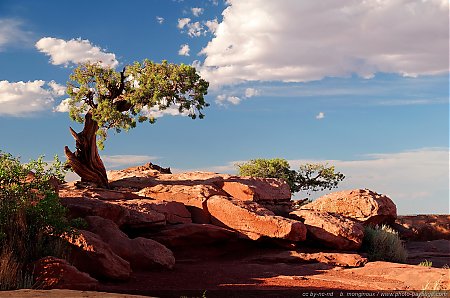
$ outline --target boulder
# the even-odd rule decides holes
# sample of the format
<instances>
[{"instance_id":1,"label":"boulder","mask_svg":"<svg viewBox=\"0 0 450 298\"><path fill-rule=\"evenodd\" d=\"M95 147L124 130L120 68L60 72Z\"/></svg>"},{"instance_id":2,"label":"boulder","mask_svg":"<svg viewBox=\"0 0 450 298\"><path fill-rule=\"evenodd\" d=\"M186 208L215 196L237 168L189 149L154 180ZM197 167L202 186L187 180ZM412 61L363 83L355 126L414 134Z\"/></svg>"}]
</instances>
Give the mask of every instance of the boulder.
<instances>
[{"instance_id":1,"label":"boulder","mask_svg":"<svg viewBox=\"0 0 450 298\"><path fill-rule=\"evenodd\" d=\"M84 230L78 230L76 237L66 237L67 241L72 244L71 255L71 260L75 267L84 272L88 273L92 276L99 279L126 280L130 277L131 271L130 263L114 253L110 247L97 235L91 232Z\"/></svg>"},{"instance_id":2,"label":"boulder","mask_svg":"<svg viewBox=\"0 0 450 298\"><path fill-rule=\"evenodd\" d=\"M251 201L241 201L235 200L222 196L213 196L206 201L208 211L211 216L212 223L216 225L235 230L250 239L256 240L265 237L295 241L303 241L306 237L306 229L303 223L301 222L277 216L272 212Z\"/></svg>"},{"instance_id":3,"label":"boulder","mask_svg":"<svg viewBox=\"0 0 450 298\"><path fill-rule=\"evenodd\" d=\"M367 189L358 189L354 190L347 190L331 193L321 197L312 202L301 207L304 210L313 210L339 214L346 217L357 220L367 225L376 225L393 222L397 216L396 206L390 198Z\"/></svg>"},{"instance_id":4,"label":"boulder","mask_svg":"<svg viewBox=\"0 0 450 298\"><path fill-rule=\"evenodd\" d=\"M171 248L177 247L196 246L201 246L228 241L237 238L237 233L231 230L208 224L202 224L188 223L186 224L181 224L169 226L153 234L149 234L146 236L155 240Z\"/></svg>"},{"instance_id":5,"label":"boulder","mask_svg":"<svg viewBox=\"0 0 450 298\"><path fill-rule=\"evenodd\" d=\"M238 200L264 201L290 200L291 196L289 185L284 180L271 178L261 178L247 177L227 176L225 174L221 180L214 181L214 184L232 197Z\"/></svg>"},{"instance_id":6,"label":"boulder","mask_svg":"<svg viewBox=\"0 0 450 298\"><path fill-rule=\"evenodd\" d=\"M331 214L327 212L323 212L311 210L298 210L290 213L290 216L301 219L304 223L307 229L307 237L314 241L318 241L323 245L341 250L358 250L361 246L364 235L364 228L362 224L353 220L346 218L337 214Z\"/></svg>"},{"instance_id":7,"label":"boulder","mask_svg":"<svg viewBox=\"0 0 450 298\"><path fill-rule=\"evenodd\" d=\"M172 252L163 245L153 240L140 237L132 239L129 239L127 235L121 231L115 223L109 220L96 216L89 216L85 218L89 225L89 230L97 235L110 246L113 252L129 262L134 270L144 270L152 268L165 268L172 269L175 263L175 259Z\"/></svg>"},{"instance_id":8,"label":"boulder","mask_svg":"<svg viewBox=\"0 0 450 298\"><path fill-rule=\"evenodd\" d=\"M85 290L96 290L99 284L97 280L93 278L86 273L80 271L75 267L71 265L65 260L60 259L50 256L39 259L39 260L34 263L34 269L33 273L34 279L34 288L41 289L62 289Z\"/></svg>"}]
</instances>

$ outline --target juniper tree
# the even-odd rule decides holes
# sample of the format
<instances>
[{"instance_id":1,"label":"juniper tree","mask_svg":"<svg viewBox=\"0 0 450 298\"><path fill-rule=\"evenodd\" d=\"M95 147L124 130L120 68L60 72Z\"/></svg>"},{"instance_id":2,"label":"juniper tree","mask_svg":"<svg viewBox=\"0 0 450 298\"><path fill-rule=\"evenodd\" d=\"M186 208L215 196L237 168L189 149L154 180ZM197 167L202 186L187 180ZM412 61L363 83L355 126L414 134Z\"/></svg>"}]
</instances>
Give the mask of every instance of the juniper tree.
<instances>
[{"instance_id":1,"label":"juniper tree","mask_svg":"<svg viewBox=\"0 0 450 298\"><path fill-rule=\"evenodd\" d=\"M308 163L300 165L299 170L297 171L291 169L289 163L284 159L275 158L277 159L255 159L245 163L237 164L238 170L240 176L248 176L266 178L279 178L285 180L288 184L292 193L301 191L305 191L309 194L314 191L319 191L336 188L341 181L345 178L344 174L335 171L335 167L317 163Z\"/></svg>"},{"instance_id":2,"label":"juniper tree","mask_svg":"<svg viewBox=\"0 0 450 298\"><path fill-rule=\"evenodd\" d=\"M65 153L71 168L81 177L81 181L93 183L101 187L109 187L105 167L98 153L98 148L103 149L108 130L113 129L117 132L126 131L137 126L137 123L146 122L154 123L155 119L150 115L150 111L155 109L162 110L176 106L180 113L185 113L192 119L203 118L202 108L209 106L204 97L207 93L209 83L202 79L194 67L169 63L165 61L157 63L147 60L124 67L120 72L97 63L85 63L78 65L70 76L70 80L67 84L69 111L71 119L84 124L84 128L80 133L76 133L71 127L70 130L76 142L76 151L72 153L66 145Z\"/></svg>"}]
</instances>

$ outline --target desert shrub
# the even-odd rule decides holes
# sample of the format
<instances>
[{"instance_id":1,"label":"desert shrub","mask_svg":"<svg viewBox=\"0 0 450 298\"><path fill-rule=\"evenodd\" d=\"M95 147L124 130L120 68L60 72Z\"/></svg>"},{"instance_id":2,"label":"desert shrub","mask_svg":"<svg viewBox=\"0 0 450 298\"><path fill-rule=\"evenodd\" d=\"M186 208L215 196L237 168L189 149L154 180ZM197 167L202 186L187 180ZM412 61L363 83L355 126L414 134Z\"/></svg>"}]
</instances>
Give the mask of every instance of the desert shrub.
<instances>
[{"instance_id":1,"label":"desert shrub","mask_svg":"<svg viewBox=\"0 0 450 298\"><path fill-rule=\"evenodd\" d=\"M66 217L66 209L60 204L58 196L51 184L52 179L63 179L64 175L63 166L56 156L51 166L44 162L42 157L22 165L18 159L9 154L0 152L0 261L1 265L0 276L1 289L12 289L25 286L29 283L31 271L30 264L43 256L52 255L56 257L63 257L66 252L63 241L59 236L65 233L73 234L73 230L69 221Z\"/></svg>"},{"instance_id":2,"label":"desert shrub","mask_svg":"<svg viewBox=\"0 0 450 298\"><path fill-rule=\"evenodd\" d=\"M237 164L238 170L240 176L247 176L263 178L280 178L286 181L289 185L292 191L295 187L295 171L291 170L289 164L286 160L277 158L275 159L255 159L245 163Z\"/></svg>"},{"instance_id":3,"label":"desert shrub","mask_svg":"<svg viewBox=\"0 0 450 298\"><path fill-rule=\"evenodd\" d=\"M297 171L290 169L289 163L284 159L275 158L277 159L255 159L245 163L237 164L238 171L238 175L243 176L248 176L264 178L277 178L284 179L288 184L292 193L301 191L305 191L309 194L313 191L319 191L336 188L339 182L342 181L345 177L341 172L335 172L334 166L329 166L325 164L311 163L300 165L299 170Z\"/></svg>"},{"instance_id":4,"label":"desert shrub","mask_svg":"<svg viewBox=\"0 0 450 298\"><path fill-rule=\"evenodd\" d=\"M406 262L407 256L407 252L402 243L399 237L397 232L388 226L382 225L380 228L379 226L373 227L369 226L365 228L365 233L363 241L362 249L368 253L368 259L371 261L388 261L393 262L402 263Z\"/></svg>"},{"instance_id":5,"label":"desert shrub","mask_svg":"<svg viewBox=\"0 0 450 298\"><path fill-rule=\"evenodd\" d=\"M418 264L419 266L428 267L432 267L432 262L427 260L423 261Z\"/></svg>"}]
</instances>

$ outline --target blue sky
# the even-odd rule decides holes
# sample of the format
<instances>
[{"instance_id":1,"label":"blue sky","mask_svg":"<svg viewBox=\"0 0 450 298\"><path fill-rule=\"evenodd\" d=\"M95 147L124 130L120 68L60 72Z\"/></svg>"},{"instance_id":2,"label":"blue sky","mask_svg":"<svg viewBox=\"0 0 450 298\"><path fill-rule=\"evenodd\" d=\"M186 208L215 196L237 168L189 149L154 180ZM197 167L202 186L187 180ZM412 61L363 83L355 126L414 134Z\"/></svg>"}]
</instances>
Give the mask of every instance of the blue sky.
<instances>
[{"instance_id":1,"label":"blue sky","mask_svg":"<svg viewBox=\"0 0 450 298\"><path fill-rule=\"evenodd\" d=\"M127 133L116 134L111 132L102 155L108 168L121 168L150 161L179 171L204 170L233 173L235 163L255 158L286 158L294 168L305 162L327 162L348 176L340 188L369 188L388 195L395 201L400 214L449 213L449 97L448 0L419 1L411 0L370 1L323 1L262 0L136 1L64 1L0 0L0 149L22 157L23 161L45 154L49 159L56 154L62 157L65 144L74 150L74 142L68 130L69 125L80 131L82 126L70 121L61 102L68 97L62 90L75 64L83 59L111 59L118 70L127 64L147 58L195 65L203 77L212 83L206 100L212 104L205 111L206 119L194 121L186 117L163 114L154 125L144 124Z\"/></svg>"}]
</instances>

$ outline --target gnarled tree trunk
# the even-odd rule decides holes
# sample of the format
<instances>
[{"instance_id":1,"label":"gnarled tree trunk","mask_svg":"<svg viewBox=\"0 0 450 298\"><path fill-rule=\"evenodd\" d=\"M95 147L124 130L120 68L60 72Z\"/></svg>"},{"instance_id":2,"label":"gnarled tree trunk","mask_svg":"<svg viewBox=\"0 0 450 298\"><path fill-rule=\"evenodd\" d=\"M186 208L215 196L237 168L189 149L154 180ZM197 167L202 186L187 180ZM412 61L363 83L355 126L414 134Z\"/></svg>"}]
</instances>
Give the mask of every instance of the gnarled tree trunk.
<instances>
[{"instance_id":1,"label":"gnarled tree trunk","mask_svg":"<svg viewBox=\"0 0 450 298\"><path fill-rule=\"evenodd\" d=\"M76 173L81 177L81 181L93 183L100 187L108 188L108 182L105 167L99 155L96 140L96 134L98 130L98 125L96 121L92 119L92 115L89 111L85 116L84 129L80 133L76 133L71 127L70 130L76 142L76 152L72 153L66 145L65 148L65 154L72 169Z\"/></svg>"}]
</instances>

